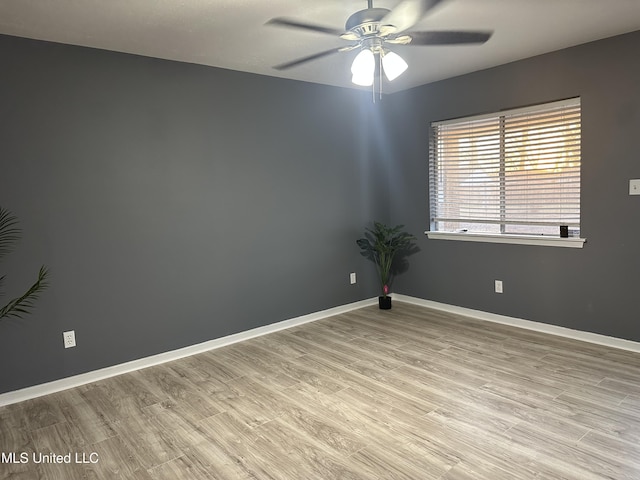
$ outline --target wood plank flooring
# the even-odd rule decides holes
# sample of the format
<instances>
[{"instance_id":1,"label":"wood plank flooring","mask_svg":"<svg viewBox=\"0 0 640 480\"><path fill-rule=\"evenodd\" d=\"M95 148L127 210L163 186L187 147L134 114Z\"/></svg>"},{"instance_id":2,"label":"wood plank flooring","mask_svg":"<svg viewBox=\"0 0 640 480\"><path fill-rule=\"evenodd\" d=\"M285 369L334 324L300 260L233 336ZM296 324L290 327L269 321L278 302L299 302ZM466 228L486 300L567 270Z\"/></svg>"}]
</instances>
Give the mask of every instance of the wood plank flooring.
<instances>
[{"instance_id":1,"label":"wood plank flooring","mask_svg":"<svg viewBox=\"0 0 640 480\"><path fill-rule=\"evenodd\" d=\"M25 402L0 408L0 479L173 479L342 479L509 480L547 479L578 480L636 480L640 478L640 355L500 325L486 323L397 302L391 311L366 308L208 352ZM71 453L71 463L35 463L34 456ZM9 453L16 452L15 463L9 462ZM22 453L29 461L19 464Z\"/></svg>"}]
</instances>

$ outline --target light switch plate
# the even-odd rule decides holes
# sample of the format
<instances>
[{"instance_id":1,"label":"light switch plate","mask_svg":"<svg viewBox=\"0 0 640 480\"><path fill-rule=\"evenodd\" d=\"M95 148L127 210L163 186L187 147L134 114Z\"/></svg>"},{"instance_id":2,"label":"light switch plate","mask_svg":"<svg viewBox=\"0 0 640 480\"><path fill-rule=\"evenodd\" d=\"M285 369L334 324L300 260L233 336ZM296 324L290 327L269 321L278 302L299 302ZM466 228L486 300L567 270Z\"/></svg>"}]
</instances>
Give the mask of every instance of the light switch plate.
<instances>
[{"instance_id":1,"label":"light switch plate","mask_svg":"<svg viewBox=\"0 0 640 480\"><path fill-rule=\"evenodd\" d=\"M640 195L640 179L631 179L629 182L629 195Z\"/></svg>"}]
</instances>

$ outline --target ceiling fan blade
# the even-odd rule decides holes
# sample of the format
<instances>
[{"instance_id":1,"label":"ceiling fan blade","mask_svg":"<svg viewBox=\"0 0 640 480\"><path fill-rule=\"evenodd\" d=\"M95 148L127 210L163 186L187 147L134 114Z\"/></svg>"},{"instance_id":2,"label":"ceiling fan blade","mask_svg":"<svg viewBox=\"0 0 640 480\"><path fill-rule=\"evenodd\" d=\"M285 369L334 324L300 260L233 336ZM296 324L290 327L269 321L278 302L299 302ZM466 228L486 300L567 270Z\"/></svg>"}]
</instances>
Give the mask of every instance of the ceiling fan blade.
<instances>
[{"instance_id":1,"label":"ceiling fan blade","mask_svg":"<svg viewBox=\"0 0 640 480\"><path fill-rule=\"evenodd\" d=\"M288 19L281 17L276 17L278 18L273 18L266 22L266 25L273 25L296 28L317 32L324 33L336 36L339 36L345 33L343 30L341 30L329 27Z\"/></svg>"},{"instance_id":2,"label":"ceiling fan blade","mask_svg":"<svg viewBox=\"0 0 640 480\"><path fill-rule=\"evenodd\" d=\"M285 63L274 66L273 68L277 70L283 70L291 68L302 64L311 61L342 51L342 48L334 48L332 49L321 52L301 58Z\"/></svg>"},{"instance_id":3,"label":"ceiling fan blade","mask_svg":"<svg viewBox=\"0 0 640 480\"><path fill-rule=\"evenodd\" d=\"M394 32L397 33L408 29L415 25L427 12L444 0L401 0L381 21L381 25L394 27Z\"/></svg>"},{"instance_id":4,"label":"ceiling fan blade","mask_svg":"<svg viewBox=\"0 0 640 480\"><path fill-rule=\"evenodd\" d=\"M411 32L408 34L411 38L409 45L444 45L467 44L481 44L486 42L492 36L493 32L489 31L426 31L422 32Z\"/></svg>"}]
</instances>

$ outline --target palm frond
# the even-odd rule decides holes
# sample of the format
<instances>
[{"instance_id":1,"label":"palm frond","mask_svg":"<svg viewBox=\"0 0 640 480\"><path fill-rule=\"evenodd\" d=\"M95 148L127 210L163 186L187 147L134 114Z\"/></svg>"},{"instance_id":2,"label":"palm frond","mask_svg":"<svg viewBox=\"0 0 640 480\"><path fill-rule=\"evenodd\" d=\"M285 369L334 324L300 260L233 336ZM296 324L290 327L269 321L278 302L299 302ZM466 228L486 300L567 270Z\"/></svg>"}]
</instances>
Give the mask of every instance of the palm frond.
<instances>
[{"instance_id":1,"label":"palm frond","mask_svg":"<svg viewBox=\"0 0 640 480\"><path fill-rule=\"evenodd\" d=\"M373 228L365 228L365 237L355 240L361 250L361 255L375 263L383 290L387 287L388 288L394 275L398 273L398 269L393 269L394 263L400 258L415 253L417 247L414 243L415 237L409 233L404 231L404 225L388 226L380 222L374 221Z\"/></svg>"},{"instance_id":2,"label":"palm frond","mask_svg":"<svg viewBox=\"0 0 640 480\"><path fill-rule=\"evenodd\" d=\"M11 316L19 318L30 313L31 309L34 308L35 300L40 296L38 295L49 286L48 281L49 271L44 265L39 269L38 280L21 296L12 300L6 305L0 309L0 319Z\"/></svg>"},{"instance_id":3,"label":"palm frond","mask_svg":"<svg viewBox=\"0 0 640 480\"><path fill-rule=\"evenodd\" d=\"M17 226L18 222L17 218L7 210L1 207L0 208L0 260L7 254L10 253L20 237L20 230Z\"/></svg>"}]
</instances>

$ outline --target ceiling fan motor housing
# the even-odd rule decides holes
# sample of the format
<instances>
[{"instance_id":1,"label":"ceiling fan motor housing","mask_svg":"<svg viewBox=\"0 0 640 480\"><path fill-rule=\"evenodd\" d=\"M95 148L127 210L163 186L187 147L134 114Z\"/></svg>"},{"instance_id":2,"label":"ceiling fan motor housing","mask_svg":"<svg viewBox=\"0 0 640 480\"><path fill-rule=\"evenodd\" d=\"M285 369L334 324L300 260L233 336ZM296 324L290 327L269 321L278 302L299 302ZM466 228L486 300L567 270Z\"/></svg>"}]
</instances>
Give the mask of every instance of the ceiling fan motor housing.
<instances>
[{"instance_id":1,"label":"ceiling fan motor housing","mask_svg":"<svg viewBox=\"0 0 640 480\"><path fill-rule=\"evenodd\" d=\"M384 8L371 8L356 12L349 17L344 28L348 31L352 31L361 36L375 35L379 33L381 20L391 11Z\"/></svg>"}]
</instances>

